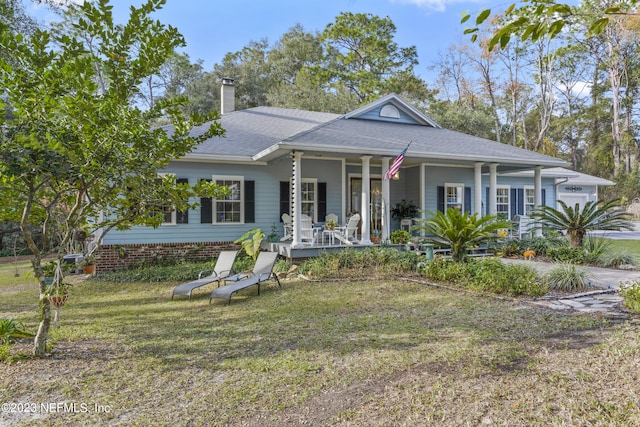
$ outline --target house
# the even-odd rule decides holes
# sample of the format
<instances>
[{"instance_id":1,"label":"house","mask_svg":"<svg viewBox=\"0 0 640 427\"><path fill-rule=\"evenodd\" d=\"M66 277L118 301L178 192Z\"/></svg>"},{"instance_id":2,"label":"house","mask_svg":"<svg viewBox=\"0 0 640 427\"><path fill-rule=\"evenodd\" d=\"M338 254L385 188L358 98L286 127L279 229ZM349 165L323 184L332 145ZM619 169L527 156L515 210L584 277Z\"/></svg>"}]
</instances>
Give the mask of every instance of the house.
<instances>
[{"instance_id":1,"label":"house","mask_svg":"<svg viewBox=\"0 0 640 427\"><path fill-rule=\"evenodd\" d=\"M124 231L112 230L103 240L103 259L105 263L113 261L114 248L126 248L133 259L160 255L166 251L180 251L208 256L229 245L249 229L260 228L267 234L274 226L282 237L281 213L292 213L294 235L287 247L289 251L309 246L302 238L300 227L302 213L309 215L314 222L322 223L326 214L334 213L343 225L351 213L359 213L361 217L359 244L371 245L371 235L380 233L383 239L400 226L399 220L390 218L390 208L402 200L413 200L423 212L452 208L499 215L506 218L527 212L535 205L554 205L559 191L556 177L544 175L546 169L568 166L565 161L531 151L441 128L430 118L395 94L390 94L345 115L269 107L260 107L237 111L233 108L234 88L232 79L224 79L222 86L222 126L226 131L226 138L213 138L201 144L186 157L173 161L163 173L174 173L178 181L193 183L204 179L230 186L233 195L224 200L202 199L200 208L183 213L171 212L159 228L137 227ZM391 179L382 179L391 163L408 146L400 171ZM204 127L192 131L203 132Z\"/></svg>"}]
</instances>

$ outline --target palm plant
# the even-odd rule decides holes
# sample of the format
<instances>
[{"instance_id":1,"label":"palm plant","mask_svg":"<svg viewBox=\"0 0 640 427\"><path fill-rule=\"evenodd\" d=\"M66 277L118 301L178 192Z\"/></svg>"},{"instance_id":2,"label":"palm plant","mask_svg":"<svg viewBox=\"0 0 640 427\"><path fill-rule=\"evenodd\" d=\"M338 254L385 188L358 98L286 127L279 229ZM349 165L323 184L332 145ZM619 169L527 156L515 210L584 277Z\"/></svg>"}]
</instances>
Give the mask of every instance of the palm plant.
<instances>
[{"instance_id":1,"label":"palm plant","mask_svg":"<svg viewBox=\"0 0 640 427\"><path fill-rule=\"evenodd\" d=\"M478 217L477 213L471 214L468 211L463 213L453 208L449 208L446 213L439 211L432 215L431 218L420 220L420 224L413 228L425 231L428 235L426 240L443 245L448 245L450 248L451 256L454 261L463 261L466 256L466 249L470 247L484 243L496 237L496 231L502 229L511 227L510 221L498 220L496 216L486 215L488 216Z\"/></svg>"},{"instance_id":2,"label":"palm plant","mask_svg":"<svg viewBox=\"0 0 640 427\"><path fill-rule=\"evenodd\" d=\"M581 209L577 202L574 207L568 206L565 202L557 200L562 209L558 210L548 206L538 206L530 216L537 221L537 226L567 233L572 247L581 247L587 232L595 230L633 230L633 224L629 221L630 215L620 208L618 200L605 201L589 201Z\"/></svg>"}]
</instances>

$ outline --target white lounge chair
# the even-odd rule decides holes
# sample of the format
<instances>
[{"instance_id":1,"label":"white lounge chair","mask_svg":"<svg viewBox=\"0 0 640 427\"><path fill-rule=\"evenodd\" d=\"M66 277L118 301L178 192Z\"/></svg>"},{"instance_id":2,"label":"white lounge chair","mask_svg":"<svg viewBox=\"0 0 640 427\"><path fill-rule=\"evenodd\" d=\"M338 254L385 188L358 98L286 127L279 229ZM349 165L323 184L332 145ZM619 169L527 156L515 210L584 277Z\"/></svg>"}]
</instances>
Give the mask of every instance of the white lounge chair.
<instances>
[{"instance_id":1,"label":"white lounge chair","mask_svg":"<svg viewBox=\"0 0 640 427\"><path fill-rule=\"evenodd\" d=\"M273 276L281 288L278 277L273 273L273 269L278 256L277 252L260 252L253 268L250 274L242 273L225 278L225 283L228 281L233 282L217 288L211 293L210 299L210 303L213 298L227 299L230 305L232 294L246 288L254 285L258 287L258 296L260 293L260 283L270 280Z\"/></svg>"},{"instance_id":2,"label":"white lounge chair","mask_svg":"<svg viewBox=\"0 0 640 427\"><path fill-rule=\"evenodd\" d=\"M191 298L192 292L193 290L214 282L218 282L218 286L220 285L220 281L231 275L233 264L238 253L238 251L222 251L219 255L214 268L210 275L204 276L202 275L208 271L201 271L199 274L198 279L193 281L176 286L173 290L171 300L176 295L185 295Z\"/></svg>"},{"instance_id":3,"label":"white lounge chair","mask_svg":"<svg viewBox=\"0 0 640 427\"><path fill-rule=\"evenodd\" d=\"M357 240L357 231L358 225L360 221L360 214L355 214L349 218L346 226L336 228L334 231L334 237L344 243L348 245L352 245L353 241Z\"/></svg>"},{"instance_id":4,"label":"white lounge chair","mask_svg":"<svg viewBox=\"0 0 640 427\"><path fill-rule=\"evenodd\" d=\"M315 245L318 229L313 227L312 219L308 216L303 214L301 218L300 237L303 242L308 242L312 244L310 245Z\"/></svg>"}]
</instances>

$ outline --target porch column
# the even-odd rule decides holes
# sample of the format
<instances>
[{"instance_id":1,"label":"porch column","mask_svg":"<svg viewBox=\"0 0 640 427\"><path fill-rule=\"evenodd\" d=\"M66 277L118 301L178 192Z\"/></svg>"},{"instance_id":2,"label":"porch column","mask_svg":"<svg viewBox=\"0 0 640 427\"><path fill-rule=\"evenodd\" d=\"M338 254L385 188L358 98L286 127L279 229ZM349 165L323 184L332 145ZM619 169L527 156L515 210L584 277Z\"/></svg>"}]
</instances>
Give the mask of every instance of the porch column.
<instances>
[{"instance_id":1,"label":"porch column","mask_svg":"<svg viewBox=\"0 0 640 427\"><path fill-rule=\"evenodd\" d=\"M488 210L490 215L497 215L497 169L498 163L493 163L489 165L490 173L490 187L488 204L489 210Z\"/></svg>"},{"instance_id":2,"label":"porch column","mask_svg":"<svg viewBox=\"0 0 640 427\"><path fill-rule=\"evenodd\" d=\"M536 166L534 170L534 201L536 207L542 205L542 181L541 176L542 166ZM536 236L541 237L542 235L542 229L536 227L535 234Z\"/></svg>"},{"instance_id":3,"label":"porch column","mask_svg":"<svg viewBox=\"0 0 640 427\"><path fill-rule=\"evenodd\" d=\"M362 222L361 237L360 244L371 244L370 237L370 160L372 156L365 155L367 156L361 156L362 164L362 186L361 209L361 218Z\"/></svg>"},{"instance_id":4,"label":"porch column","mask_svg":"<svg viewBox=\"0 0 640 427\"><path fill-rule=\"evenodd\" d=\"M383 202L382 223L382 233L381 240L384 242L390 239L390 223L391 219L390 212L390 180L382 178L382 198ZM382 157L382 165L381 170L383 178L389 168L391 157Z\"/></svg>"},{"instance_id":5,"label":"porch column","mask_svg":"<svg viewBox=\"0 0 640 427\"><path fill-rule=\"evenodd\" d=\"M293 248L297 248L302 246L301 234L301 230L300 226L301 222L301 159L303 152L294 152L291 153L292 159L292 204L291 208L292 226L292 234L293 234L291 246Z\"/></svg>"},{"instance_id":6,"label":"porch column","mask_svg":"<svg viewBox=\"0 0 640 427\"><path fill-rule=\"evenodd\" d=\"M483 215L482 210L482 169L483 163L479 162L475 163L474 170L474 213L478 214L479 218Z\"/></svg>"}]
</instances>

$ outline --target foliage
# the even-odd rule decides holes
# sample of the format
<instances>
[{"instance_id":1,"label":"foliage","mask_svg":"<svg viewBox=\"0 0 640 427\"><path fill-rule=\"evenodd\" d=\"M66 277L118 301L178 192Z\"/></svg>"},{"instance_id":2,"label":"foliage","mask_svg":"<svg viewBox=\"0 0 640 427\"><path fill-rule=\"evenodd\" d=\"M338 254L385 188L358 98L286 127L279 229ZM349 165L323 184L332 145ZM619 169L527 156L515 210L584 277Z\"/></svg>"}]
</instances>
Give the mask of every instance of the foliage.
<instances>
[{"instance_id":1,"label":"foliage","mask_svg":"<svg viewBox=\"0 0 640 427\"><path fill-rule=\"evenodd\" d=\"M242 247L247 255L253 258L254 262L256 260L260 251L261 243L265 236L263 230L259 229L252 229L248 231L239 238L233 242L236 243L241 243Z\"/></svg>"},{"instance_id":2,"label":"foliage","mask_svg":"<svg viewBox=\"0 0 640 427\"><path fill-rule=\"evenodd\" d=\"M426 240L439 244L449 246L451 250L451 255L454 261L463 261L466 256L466 249L475 245L483 244L495 238L495 232L501 229L510 227L510 222L497 220L495 216L488 215L479 218L477 213L472 214L469 212L462 213L455 209L449 208L446 213L439 211L433 214L431 218L423 219L418 220L419 225L414 226L414 229L425 231L427 234Z\"/></svg>"},{"instance_id":3,"label":"foliage","mask_svg":"<svg viewBox=\"0 0 640 427\"><path fill-rule=\"evenodd\" d=\"M546 253L549 258L554 261L566 263L581 264L585 264L587 260L587 254L582 247L573 247L561 246L559 247L549 248Z\"/></svg>"},{"instance_id":4,"label":"foliage","mask_svg":"<svg viewBox=\"0 0 640 427\"><path fill-rule=\"evenodd\" d=\"M549 271L545 277L550 290L565 291L571 292L585 290L589 285L591 277L590 273L586 270L578 267L572 262L559 262Z\"/></svg>"},{"instance_id":5,"label":"foliage","mask_svg":"<svg viewBox=\"0 0 640 427\"><path fill-rule=\"evenodd\" d=\"M399 219L406 218L415 218L419 210L417 205L411 200L407 202L404 198L402 201L395 204L391 209L391 213L393 218Z\"/></svg>"},{"instance_id":6,"label":"foliage","mask_svg":"<svg viewBox=\"0 0 640 427\"><path fill-rule=\"evenodd\" d=\"M504 49L509 43L512 36L516 36L523 41L530 40L534 42L544 38L552 39L559 35L567 23L571 22L575 12L570 4L544 0L527 0L523 6L517 7L515 3L511 4L504 12L502 23L494 32L488 46L491 51L497 44ZM618 4L607 8L598 19L594 19L590 24L588 30L589 35L598 35L604 32L610 21L610 17L621 13L630 12L630 8L635 4L637 0L625 0ZM479 28L491 15L491 9L484 9L477 14L475 20L475 26L465 29L465 34L471 34L472 41L476 41ZM466 22L472 17L468 12L464 12L461 19L461 24Z\"/></svg>"},{"instance_id":7,"label":"foliage","mask_svg":"<svg viewBox=\"0 0 640 427\"><path fill-rule=\"evenodd\" d=\"M134 225L158 226L163 222L165 212L171 209L185 209L195 206L196 195L225 195L225 191L211 184L176 184L175 177L168 175L159 180L158 174L171 160L182 157L203 140L223 133L215 121L199 136L191 135L190 128L216 116L183 116L178 108L186 102L184 98L167 99L144 111L132 103L143 80L156 72L184 41L177 30L152 19L150 15L162 7L164 0L150 0L138 8L130 8L130 19L123 25L116 25L107 0L69 6L65 21L50 31L36 31L31 35L19 35L4 26L0 35L0 47L20 62L13 64L0 57L0 85L3 89L5 108L12 114L2 118L2 136L0 149L0 221L19 221L25 239L33 255L34 271L40 280L41 310L42 322L35 339L34 354L44 356L51 316L40 262L49 249L49 243L53 235L62 236L59 248L64 248L71 240L75 231L88 223L103 230L102 237L113 228L126 229ZM150 123L165 116L173 127L152 128ZM35 240L28 226L38 226L41 242ZM59 261L64 249L58 249Z\"/></svg>"},{"instance_id":8,"label":"foliage","mask_svg":"<svg viewBox=\"0 0 640 427\"><path fill-rule=\"evenodd\" d=\"M604 201L589 201L581 208L577 202L574 207L568 206L563 200L558 200L561 210L556 209L550 206L538 206L530 216L536 219L538 226L561 232L566 232L573 247L581 247L587 232L597 230L633 230L633 224L629 222L629 214L623 210L619 208L618 200Z\"/></svg>"},{"instance_id":9,"label":"foliage","mask_svg":"<svg viewBox=\"0 0 640 427\"><path fill-rule=\"evenodd\" d=\"M446 282L477 291L515 296L525 294L533 296L540 296L545 294L547 290L545 284L538 281L534 270L528 266L503 263L500 259L492 258L474 259L467 263L461 263L455 262L451 259L437 257L425 265L424 273L428 278L439 281Z\"/></svg>"},{"instance_id":10,"label":"foliage","mask_svg":"<svg viewBox=\"0 0 640 427\"><path fill-rule=\"evenodd\" d=\"M330 220L325 223L325 228L328 230L332 230L339 226L338 222L334 220Z\"/></svg>"},{"instance_id":11,"label":"foliage","mask_svg":"<svg viewBox=\"0 0 640 427\"><path fill-rule=\"evenodd\" d=\"M34 333L25 329L23 325L19 323L13 318L4 318L0 320L0 344L14 344L17 340L25 338L34 338Z\"/></svg>"},{"instance_id":12,"label":"foliage","mask_svg":"<svg viewBox=\"0 0 640 427\"><path fill-rule=\"evenodd\" d=\"M596 264L603 267L614 268L620 267L622 265L636 265L638 261L634 255L627 251L623 250L619 251L613 250L609 250L597 256Z\"/></svg>"},{"instance_id":13,"label":"foliage","mask_svg":"<svg viewBox=\"0 0 640 427\"><path fill-rule=\"evenodd\" d=\"M407 243L411 239L411 235L408 231L404 230L394 230L390 235L390 239L393 244L400 244Z\"/></svg>"},{"instance_id":14,"label":"foliage","mask_svg":"<svg viewBox=\"0 0 640 427\"><path fill-rule=\"evenodd\" d=\"M636 281L631 282L631 281L621 284L620 289L620 294L623 299L623 305L628 309L636 313L640 313L640 281Z\"/></svg>"},{"instance_id":15,"label":"foliage","mask_svg":"<svg viewBox=\"0 0 640 427\"><path fill-rule=\"evenodd\" d=\"M354 275L370 277L376 273L389 273L400 274L415 271L418 263L418 257L414 252L399 251L393 248L383 247L374 247L361 250L347 249L343 251L334 253L326 253L303 262L299 267L298 271L315 278L324 277L332 277Z\"/></svg>"}]
</instances>

